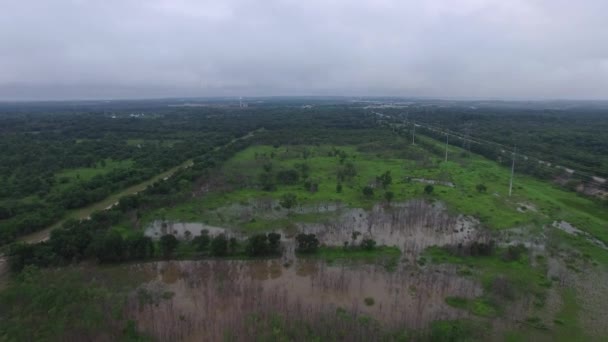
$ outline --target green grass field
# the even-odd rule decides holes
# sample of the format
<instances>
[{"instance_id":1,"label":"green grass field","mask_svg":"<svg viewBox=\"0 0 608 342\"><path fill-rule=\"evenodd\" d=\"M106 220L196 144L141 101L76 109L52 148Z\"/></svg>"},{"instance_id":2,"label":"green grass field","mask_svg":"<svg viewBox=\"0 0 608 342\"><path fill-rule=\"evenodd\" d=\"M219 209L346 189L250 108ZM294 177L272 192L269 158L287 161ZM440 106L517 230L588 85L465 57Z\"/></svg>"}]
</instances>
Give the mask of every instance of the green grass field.
<instances>
[{"instance_id":1,"label":"green grass field","mask_svg":"<svg viewBox=\"0 0 608 342\"><path fill-rule=\"evenodd\" d=\"M427 197L445 202L452 212L475 216L488 228L495 230L522 227L532 233L538 233L543 226L557 220L564 220L589 233L600 240L608 242L608 218L605 209L592 200L558 188L549 183L527 176L516 174L513 197L508 195L509 170L494 162L472 154L463 155L462 150L453 146L450 151L451 161L446 162L418 146L409 145L404 141L404 153L373 152L360 146L282 146L277 148L263 145L254 146L240 152L222 167L223 180L230 190L219 192L210 192L199 198L163 210L162 214L166 219L186 221L203 221L262 232L266 226L263 218L256 218L257 223L237 222L217 217L215 210L236 203L248 204L252 199L267 198L278 200L286 193L295 193L299 205L306 206L322 203L340 202L349 207L371 208L374 204L384 201L384 191L391 191L394 195L393 201L403 201L414 198ZM307 179L318 184L318 191L311 192L304 188L303 176L295 185L278 184L275 191L262 191L259 182L259 175L263 173L265 164L272 164L272 173L297 168L298 164L306 164L310 170ZM365 197L361 191L365 185L375 185L376 177L389 170L393 180L386 190L376 186L373 197ZM342 181L342 192L337 192L337 170L347 163L353 163L357 172L354 178ZM454 183L453 187L435 184L433 193L428 195L423 192L426 184L412 180L417 178ZM265 223L270 230L295 219ZM146 214L146 221L159 218L159 211ZM347 156L341 164L339 156L333 155L336 150L343 151ZM480 193L475 187L482 183L488 189ZM410 159L396 156L400 154L413 157ZM523 205L530 205L531 209L522 210ZM430 145L432 140L422 137Z\"/></svg>"}]
</instances>

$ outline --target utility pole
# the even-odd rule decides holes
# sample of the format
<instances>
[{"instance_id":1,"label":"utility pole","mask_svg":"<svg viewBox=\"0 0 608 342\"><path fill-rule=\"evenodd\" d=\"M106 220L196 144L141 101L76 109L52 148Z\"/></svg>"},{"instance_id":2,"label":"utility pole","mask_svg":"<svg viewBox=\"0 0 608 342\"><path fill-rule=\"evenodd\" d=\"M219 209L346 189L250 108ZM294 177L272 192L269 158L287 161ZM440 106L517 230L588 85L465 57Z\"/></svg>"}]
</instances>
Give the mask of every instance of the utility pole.
<instances>
[{"instance_id":1,"label":"utility pole","mask_svg":"<svg viewBox=\"0 0 608 342\"><path fill-rule=\"evenodd\" d=\"M513 179L514 175L515 157L516 151L516 147L514 147L514 150L512 156L512 164L510 181L509 188L509 195L510 197L512 193Z\"/></svg>"},{"instance_id":2,"label":"utility pole","mask_svg":"<svg viewBox=\"0 0 608 342\"><path fill-rule=\"evenodd\" d=\"M416 124L415 126L415 121L413 121L413 126L412 141L412 145L415 145L415 130Z\"/></svg>"},{"instance_id":3,"label":"utility pole","mask_svg":"<svg viewBox=\"0 0 608 342\"><path fill-rule=\"evenodd\" d=\"M449 136L447 132L446 133L446 137L445 154L445 162L447 162L448 154L448 142Z\"/></svg>"}]
</instances>

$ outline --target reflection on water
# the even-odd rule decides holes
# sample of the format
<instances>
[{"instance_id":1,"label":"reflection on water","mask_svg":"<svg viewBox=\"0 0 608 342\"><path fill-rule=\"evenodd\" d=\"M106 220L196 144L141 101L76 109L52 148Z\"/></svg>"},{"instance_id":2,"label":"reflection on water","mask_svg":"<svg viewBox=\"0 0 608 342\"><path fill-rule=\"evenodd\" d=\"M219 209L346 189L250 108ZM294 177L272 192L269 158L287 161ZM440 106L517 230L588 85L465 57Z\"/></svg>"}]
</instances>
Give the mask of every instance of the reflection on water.
<instances>
[{"instance_id":1,"label":"reflection on water","mask_svg":"<svg viewBox=\"0 0 608 342\"><path fill-rule=\"evenodd\" d=\"M219 340L229 330L237 340L249 340L247 318L254 314L272 313L294 320L313 321L325 313L335 313L337 308L343 308L354 315L369 315L389 327L421 328L434 319L451 319L467 314L444 305L445 296L475 297L481 294L481 290L475 282L458 276L446 269L422 270L403 268L392 274L381 267L370 265L355 268L332 266L313 260L298 260L287 268L278 260L231 261L227 260L208 260L204 261L171 261L132 265L133 272L156 272L156 279L144 284L140 288L153 289L158 293L170 291L173 295L152 305L146 305L135 299L129 302L127 314L137 320L140 329L160 340ZM363 302L366 297L374 298L374 304L368 306Z\"/></svg>"},{"instance_id":2,"label":"reflection on water","mask_svg":"<svg viewBox=\"0 0 608 342\"><path fill-rule=\"evenodd\" d=\"M157 239L166 234L172 234L181 239L185 239L188 231L192 237L200 235L201 231L206 230L208 231L210 235L216 235L227 232L225 228L212 226L201 223L168 222L166 221L156 220L145 230L144 235L152 238Z\"/></svg>"},{"instance_id":3,"label":"reflection on water","mask_svg":"<svg viewBox=\"0 0 608 342\"><path fill-rule=\"evenodd\" d=\"M327 245L342 246L345 242L353 243L352 232L358 232L362 234L355 243L359 242L363 237L372 237L379 245L397 246L412 261L424 248L435 245L455 245L472 241L477 241L483 238L477 228L478 221L470 217L459 215L451 215L441 202L431 203L424 200L413 200L403 203L396 203L388 207L377 205L369 212L362 209L351 209L344 212L338 219L331 222L304 224L299 224L300 230L316 234L321 242Z\"/></svg>"},{"instance_id":4,"label":"reflection on water","mask_svg":"<svg viewBox=\"0 0 608 342\"><path fill-rule=\"evenodd\" d=\"M368 211L358 208L350 209L342 208L335 204L320 204L311 208L305 207L299 209L303 212L318 212L337 211L338 215L330 219L324 219L316 223L297 223L297 231L316 234L322 244L333 246L342 246L346 243L359 243L365 236L373 239L380 245L395 246L399 248L410 261L414 261L417 255L427 247L435 245L453 245L464 244L474 241L480 241L486 238L478 228L479 222L472 217L450 214L443 203L439 202L432 203L425 200L411 200L404 203L394 203L389 206L377 205ZM165 234L173 234L182 239L186 237L186 232L190 232L191 236L198 236L202 230L208 230L212 236L229 231L230 235L243 237L240 233L220 227L211 226L203 223L192 223L155 221L145 230L145 235L154 238L158 238ZM286 256L292 257L293 232L279 231L282 235L283 241L286 245ZM259 203L252 207L248 207L239 204L229 207L237 206L243 210L264 207ZM353 232L361 233L356 240L352 240ZM271 207L274 202L269 200L267 205Z\"/></svg>"}]
</instances>

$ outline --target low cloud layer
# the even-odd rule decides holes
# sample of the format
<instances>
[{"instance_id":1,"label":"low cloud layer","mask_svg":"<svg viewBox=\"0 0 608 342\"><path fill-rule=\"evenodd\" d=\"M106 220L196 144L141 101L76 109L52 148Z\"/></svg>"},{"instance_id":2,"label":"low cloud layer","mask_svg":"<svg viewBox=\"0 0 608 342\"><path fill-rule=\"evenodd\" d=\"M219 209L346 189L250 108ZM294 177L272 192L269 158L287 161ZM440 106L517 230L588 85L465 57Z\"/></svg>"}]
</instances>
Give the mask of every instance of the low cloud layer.
<instances>
[{"instance_id":1,"label":"low cloud layer","mask_svg":"<svg viewBox=\"0 0 608 342\"><path fill-rule=\"evenodd\" d=\"M17 100L224 96L294 95L378 95L524 99L544 98L589 99L608 99L608 0L567 1L563 0L368 0L296 0L232 0L212 1L190 0L52 0L0 0L0 100Z\"/></svg>"}]
</instances>

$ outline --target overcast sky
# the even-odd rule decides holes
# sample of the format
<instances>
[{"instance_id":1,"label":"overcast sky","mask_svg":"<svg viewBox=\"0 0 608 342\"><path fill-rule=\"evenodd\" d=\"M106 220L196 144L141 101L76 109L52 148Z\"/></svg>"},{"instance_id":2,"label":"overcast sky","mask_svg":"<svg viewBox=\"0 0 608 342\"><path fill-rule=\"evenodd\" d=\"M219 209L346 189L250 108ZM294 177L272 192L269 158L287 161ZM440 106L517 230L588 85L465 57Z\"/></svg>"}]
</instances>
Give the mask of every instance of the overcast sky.
<instances>
[{"instance_id":1,"label":"overcast sky","mask_svg":"<svg viewBox=\"0 0 608 342\"><path fill-rule=\"evenodd\" d=\"M525 99L608 99L608 0L349 0L242 0L0 0L0 100L79 99L214 96L307 95L374 95Z\"/></svg>"}]
</instances>

